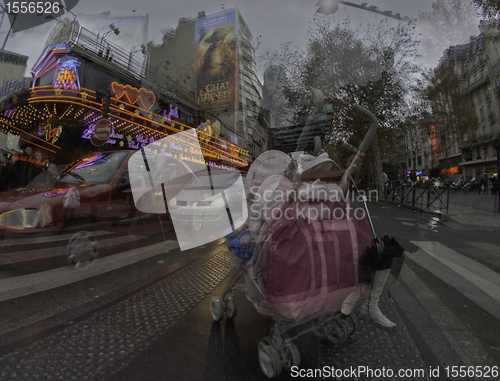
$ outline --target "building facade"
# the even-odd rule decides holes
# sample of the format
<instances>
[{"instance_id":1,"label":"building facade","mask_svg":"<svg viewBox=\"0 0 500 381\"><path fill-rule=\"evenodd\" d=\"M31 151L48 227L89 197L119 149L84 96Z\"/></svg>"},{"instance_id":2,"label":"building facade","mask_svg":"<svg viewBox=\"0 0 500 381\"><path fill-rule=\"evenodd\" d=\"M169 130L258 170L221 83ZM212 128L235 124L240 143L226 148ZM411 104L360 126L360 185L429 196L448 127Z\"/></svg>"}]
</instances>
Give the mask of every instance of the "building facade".
<instances>
[{"instance_id":1,"label":"building facade","mask_svg":"<svg viewBox=\"0 0 500 381\"><path fill-rule=\"evenodd\" d=\"M130 59L130 53L86 29L77 25L68 25L68 31L60 31L66 40L48 43L45 50L33 67L30 86L0 99L0 133L17 139L21 149L29 147L41 157L35 164L49 162L56 166L63 163L70 163L76 159L92 152L123 150L148 150L191 163L200 163L193 155L194 144L161 146L165 137L184 131L192 131L192 135L198 138L206 165L228 168L243 168L248 166L248 152L229 142L195 129L209 118L206 113L200 110L189 96L172 91L173 86L162 86L143 75L142 60ZM112 133L100 143L94 140L96 125L102 119L108 120ZM16 160L35 160L26 155L22 156L12 153Z\"/></svg>"},{"instance_id":2,"label":"building facade","mask_svg":"<svg viewBox=\"0 0 500 381\"><path fill-rule=\"evenodd\" d=\"M440 67L449 66L460 80L460 87L467 98L467 104L461 110L462 116L470 111L469 128L462 129L450 128L448 142L445 150L441 149L438 153L440 161L447 164L440 167L441 174L457 174L466 179L477 178L485 174L489 177L493 175L498 175L498 167L496 147L500 141L500 29L498 21L481 21L479 28L481 33L477 36L471 37L468 44L453 46L446 50L440 62ZM453 104L449 101L448 104L433 105L434 118L441 111L447 113L453 112ZM464 119L456 123L464 123Z\"/></svg>"},{"instance_id":3,"label":"building facade","mask_svg":"<svg viewBox=\"0 0 500 381\"><path fill-rule=\"evenodd\" d=\"M211 134L216 133L220 137L248 150L251 156L255 158L266 149L269 138L269 124L264 122L268 119L261 115L262 86L258 78L251 32L237 9L230 9L210 15L200 12L194 17L180 19L177 28L166 31L162 45L151 46L148 53L149 75L160 78L173 78L179 86L192 95L194 103L201 110L219 120L222 125L214 127L214 120L209 119L197 127Z\"/></svg>"}]
</instances>

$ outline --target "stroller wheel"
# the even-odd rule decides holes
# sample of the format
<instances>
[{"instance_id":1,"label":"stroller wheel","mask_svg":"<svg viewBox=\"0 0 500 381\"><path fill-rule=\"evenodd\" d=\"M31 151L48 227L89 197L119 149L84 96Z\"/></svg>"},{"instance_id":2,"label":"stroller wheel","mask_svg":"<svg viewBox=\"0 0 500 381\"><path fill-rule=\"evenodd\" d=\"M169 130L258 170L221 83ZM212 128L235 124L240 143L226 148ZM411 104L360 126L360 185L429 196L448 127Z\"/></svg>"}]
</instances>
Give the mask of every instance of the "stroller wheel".
<instances>
[{"instance_id":1,"label":"stroller wheel","mask_svg":"<svg viewBox=\"0 0 500 381\"><path fill-rule=\"evenodd\" d=\"M343 317L343 319L346 324L348 328L348 334L351 335L358 329L359 325L359 320L357 316L353 313Z\"/></svg>"},{"instance_id":2,"label":"stroller wheel","mask_svg":"<svg viewBox=\"0 0 500 381\"><path fill-rule=\"evenodd\" d=\"M339 344L345 342L347 339L349 335L349 329L346 323L341 319L335 319L332 323L332 328L328 334L326 336L327 339L331 342L335 344Z\"/></svg>"},{"instance_id":3,"label":"stroller wheel","mask_svg":"<svg viewBox=\"0 0 500 381\"><path fill-rule=\"evenodd\" d=\"M319 323L315 323L312 328L313 328L312 333L317 337L324 337L328 334L330 329L330 325L327 323L317 322Z\"/></svg>"},{"instance_id":4,"label":"stroller wheel","mask_svg":"<svg viewBox=\"0 0 500 381\"><path fill-rule=\"evenodd\" d=\"M225 302L225 309L226 317L229 319L231 319L235 317L237 313L237 309L236 304L233 298L229 297L231 298L226 299Z\"/></svg>"},{"instance_id":5,"label":"stroller wheel","mask_svg":"<svg viewBox=\"0 0 500 381\"><path fill-rule=\"evenodd\" d=\"M221 300L213 300L211 306L211 311L212 317L215 322L218 322L222 320L224 316L224 311Z\"/></svg>"},{"instance_id":6,"label":"stroller wheel","mask_svg":"<svg viewBox=\"0 0 500 381\"><path fill-rule=\"evenodd\" d=\"M260 352L260 349L266 346L273 346L274 342L270 336L264 336L266 337L262 337L258 344L258 348Z\"/></svg>"},{"instance_id":7,"label":"stroller wheel","mask_svg":"<svg viewBox=\"0 0 500 381\"><path fill-rule=\"evenodd\" d=\"M281 351L280 351L282 356L281 359L282 364L282 368L288 371L290 371L293 366L299 366L301 361L300 353L296 345L292 341L287 341L284 345Z\"/></svg>"},{"instance_id":8,"label":"stroller wheel","mask_svg":"<svg viewBox=\"0 0 500 381\"><path fill-rule=\"evenodd\" d=\"M72 236L66 247L66 256L69 263L76 269L84 270L92 266L98 256L98 242L92 233L87 231L80 231Z\"/></svg>"},{"instance_id":9,"label":"stroller wheel","mask_svg":"<svg viewBox=\"0 0 500 381\"><path fill-rule=\"evenodd\" d=\"M265 375L269 378L273 378L279 376L282 371L282 364L277 350L273 347L269 345L265 346L261 345L262 339L259 343L258 352L259 358L259 362L261 369Z\"/></svg>"}]
</instances>

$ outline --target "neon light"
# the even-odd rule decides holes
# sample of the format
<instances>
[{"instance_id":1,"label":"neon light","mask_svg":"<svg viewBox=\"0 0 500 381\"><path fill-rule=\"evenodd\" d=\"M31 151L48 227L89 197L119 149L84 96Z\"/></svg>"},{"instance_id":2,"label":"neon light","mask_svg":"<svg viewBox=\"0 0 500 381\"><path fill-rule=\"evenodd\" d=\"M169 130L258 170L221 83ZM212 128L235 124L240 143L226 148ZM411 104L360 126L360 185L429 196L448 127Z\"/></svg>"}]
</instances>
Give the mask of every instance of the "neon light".
<instances>
[{"instance_id":1,"label":"neon light","mask_svg":"<svg viewBox=\"0 0 500 381\"><path fill-rule=\"evenodd\" d=\"M64 56L58 60L58 67L54 74L53 85L54 89L73 90L80 91L80 85L77 68L81 64L75 57L69 56Z\"/></svg>"},{"instance_id":2,"label":"neon light","mask_svg":"<svg viewBox=\"0 0 500 381\"><path fill-rule=\"evenodd\" d=\"M81 160L81 164L80 164L68 171L66 172L71 172L78 169L93 165L94 164L102 160L105 156L105 155L97 153L92 155Z\"/></svg>"},{"instance_id":3,"label":"neon light","mask_svg":"<svg viewBox=\"0 0 500 381\"><path fill-rule=\"evenodd\" d=\"M51 126L47 126L42 129L42 135L46 135L45 136L46 141L50 141L53 144L58 140L62 132L62 126L51 128Z\"/></svg>"},{"instance_id":4,"label":"neon light","mask_svg":"<svg viewBox=\"0 0 500 381\"><path fill-rule=\"evenodd\" d=\"M152 133L164 136L168 136L168 130L175 132L179 132L179 128L173 128L168 125L164 125L167 131L163 132L124 118L128 115L147 121L151 123L151 121L141 116L136 116L133 112L126 110L121 110L117 105L110 105L110 109L118 113L113 117L118 120L130 124ZM100 113L101 104L87 100L83 101L81 97L81 93L77 91L66 90L62 96L57 98L55 101L59 103L68 103L84 107L95 112ZM210 149L216 152L224 153L221 148L226 145L231 153L248 155L248 151L217 138L212 137L213 142L217 147L211 145L207 147L203 141L200 142L204 151ZM41 103L54 100L54 95L43 97L33 97L29 99L30 104ZM32 90L38 92L48 90L54 91L51 86L38 86ZM197 130L190 126L177 122L178 125L187 127L193 135L193 137L197 135ZM95 91L87 89L80 89L91 95L90 98L94 98ZM236 162L246 166L246 161L235 160ZM161 121L165 116L155 115ZM84 118L87 122L91 122L91 118ZM73 92L75 96L69 96ZM211 132L214 132L213 127ZM24 133L22 130L18 129Z\"/></svg>"},{"instance_id":5,"label":"neon light","mask_svg":"<svg viewBox=\"0 0 500 381\"><path fill-rule=\"evenodd\" d=\"M456 167L445 168L441 170L439 174L441 175L448 174L455 174L459 173L459 171L458 166L454 166Z\"/></svg>"},{"instance_id":6,"label":"neon light","mask_svg":"<svg viewBox=\"0 0 500 381\"><path fill-rule=\"evenodd\" d=\"M429 128L430 132L429 134L431 142L431 153L432 157L437 157L437 147L436 128L434 125L430 125Z\"/></svg>"}]
</instances>

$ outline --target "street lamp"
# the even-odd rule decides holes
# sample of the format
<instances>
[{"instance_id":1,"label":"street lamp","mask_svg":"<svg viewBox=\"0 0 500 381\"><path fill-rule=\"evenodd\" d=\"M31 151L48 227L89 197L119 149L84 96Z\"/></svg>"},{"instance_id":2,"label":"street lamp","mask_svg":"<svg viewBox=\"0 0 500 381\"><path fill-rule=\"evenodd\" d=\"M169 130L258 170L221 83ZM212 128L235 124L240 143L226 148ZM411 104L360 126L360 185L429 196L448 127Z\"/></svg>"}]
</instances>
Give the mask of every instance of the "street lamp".
<instances>
[{"instance_id":1,"label":"street lamp","mask_svg":"<svg viewBox=\"0 0 500 381\"><path fill-rule=\"evenodd\" d=\"M130 70L130 67L133 56L138 52L141 51L142 54L145 55L147 51L147 46L143 44L142 45L133 47L130 52L129 57L127 68L127 70ZM139 49L134 50L132 49L136 48L139 47Z\"/></svg>"},{"instance_id":2,"label":"street lamp","mask_svg":"<svg viewBox=\"0 0 500 381\"><path fill-rule=\"evenodd\" d=\"M116 33L115 34L115 35L119 35L120 31L119 32L119 28L115 27L114 24L110 24L106 26L105 26L98 30L97 39L99 42L99 38L101 31L107 28L110 28L110 30L102 35L101 39L100 40L102 45L102 42L107 35L112 32Z\"/></svg>"},{"instance_id":3,"label":"street lamp","mask_svg":"<svg viewBox=\"0 0 500 381\"><path fill-rule=\"evenodd\" d=\"M97 36L97 40L99 47L99 51L98 56L102 56L103 51L103 47L102 46L105 38L108 34L112 32L116 35L120 34L119 28L115 27L114 24L110 24L107 26L105 26L100 29L99 30ZM106 32L102 35L100 39L99 38L100 32L104 29L108 28L109 26L110 30ZM108 46L106 54L106 58L109 58L110 51L111 49L109 44L108 42Z\"/></svg>"}]
</instances>

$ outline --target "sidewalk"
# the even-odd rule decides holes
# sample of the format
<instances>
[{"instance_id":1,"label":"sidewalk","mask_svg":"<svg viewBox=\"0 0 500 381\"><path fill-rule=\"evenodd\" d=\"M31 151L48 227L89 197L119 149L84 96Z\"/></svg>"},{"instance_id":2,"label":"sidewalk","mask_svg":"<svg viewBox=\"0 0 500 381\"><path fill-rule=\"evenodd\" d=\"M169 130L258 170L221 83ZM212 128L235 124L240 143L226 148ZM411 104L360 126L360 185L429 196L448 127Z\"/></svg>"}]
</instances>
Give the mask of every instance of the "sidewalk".
<instances>
[{"instance_id":1,"label":"sidewalk","mask_svg":"<svg viewBox=\"0 0 500 381\"><path fill-rule=\"evenodd\" d=\"M452 228L456 223L463 227L496 229L500 228L500 213L494 213L495 207L495 201L498 202L498 195L484 194L478 194L475 192L458 192L450 191L450 197L448 214L442 216L442 222Z\"/></svg>"}]
</instances>

